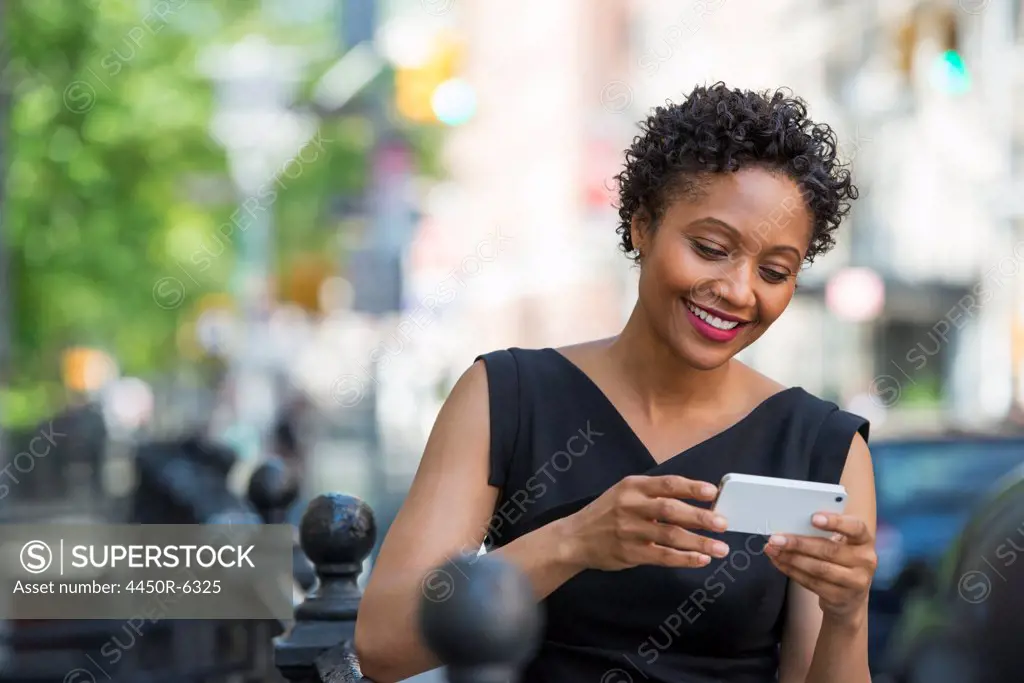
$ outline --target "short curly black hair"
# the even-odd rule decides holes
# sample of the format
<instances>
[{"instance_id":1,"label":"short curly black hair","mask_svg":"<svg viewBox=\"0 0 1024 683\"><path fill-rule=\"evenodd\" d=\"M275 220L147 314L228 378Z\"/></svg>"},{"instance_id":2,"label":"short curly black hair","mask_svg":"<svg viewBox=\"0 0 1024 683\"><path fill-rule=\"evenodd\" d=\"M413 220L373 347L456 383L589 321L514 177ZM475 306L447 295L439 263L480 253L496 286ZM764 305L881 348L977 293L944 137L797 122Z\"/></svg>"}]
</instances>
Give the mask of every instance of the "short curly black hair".
<instances>
[{"instance_id":1,"label":"short curly black hair","mask_svg":"<svg viewBox=\"0 0 1024 683\"><path fill-rule=\"evenodd\" d=\"M622 251L638 259L629 230L634 215L645 216L651 229L656 228L670 199L699 192L701 179L712 173L733 172L745 166L757 166L785 174L797 184L813 217L813 232L805 260L809 265L816 255L828 252L835 244L833 234L859 194L846 163L837 158L837 136L830 126L808 120L806 103L783 90L759 92L729 88L720 81L709 87L698 86L680 103L657 107L640 126L641 130L625 153L624 169L616 176L619 194L618 211Z\"/></svg>"}]
</instances>

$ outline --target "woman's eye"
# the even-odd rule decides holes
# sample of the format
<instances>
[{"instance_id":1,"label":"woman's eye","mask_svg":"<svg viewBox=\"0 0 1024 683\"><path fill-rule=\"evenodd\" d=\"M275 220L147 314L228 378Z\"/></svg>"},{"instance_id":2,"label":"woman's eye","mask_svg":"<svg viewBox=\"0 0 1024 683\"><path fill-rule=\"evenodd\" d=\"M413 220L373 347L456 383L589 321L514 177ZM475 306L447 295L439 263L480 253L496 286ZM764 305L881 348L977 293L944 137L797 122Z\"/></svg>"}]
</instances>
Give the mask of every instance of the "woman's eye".
<instances>
[{"instance_id":1,"label":"woman's eye","mask_svg":"<svg viewBox=\"0 0 1024 683\"><path fill-rule=\"evenodd\" d=\"M771 283L780 283L785 281L789 276L789 274L784 272L779 271L768 268L762 268L761 271L765 280Z\"/></svg>"},{"instance_id":2,"label":"woman's eye","mask_svg":"<svg viewBox=\"0 0 1024 683\"><path fill-rule=\"evenodd\" d=\"M712 247L699 242L693 242L694 245L700 253L706 256L718 258L723 258L728 256L727 252Z\"/></svg>"}]
</instances>

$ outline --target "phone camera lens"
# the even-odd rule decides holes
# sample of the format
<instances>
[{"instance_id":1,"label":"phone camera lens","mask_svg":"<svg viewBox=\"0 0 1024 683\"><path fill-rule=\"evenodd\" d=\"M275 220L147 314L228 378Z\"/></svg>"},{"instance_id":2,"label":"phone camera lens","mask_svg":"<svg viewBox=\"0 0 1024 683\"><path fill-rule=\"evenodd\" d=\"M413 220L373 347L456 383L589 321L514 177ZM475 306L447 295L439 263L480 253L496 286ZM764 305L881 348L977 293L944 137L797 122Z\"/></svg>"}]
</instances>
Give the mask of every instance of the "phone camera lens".
<instances>
[{"instance_id":1,"label":"phone camera lens","mask_svg":"<svg viewBox=\"0 0 1024 683\"><path fill-rule=\"evenodd\" d=\"M844 499L840 496L839 496L835 498L835 500L837 503L841 503L843 500Z\"/></svg>"}]
</instances>

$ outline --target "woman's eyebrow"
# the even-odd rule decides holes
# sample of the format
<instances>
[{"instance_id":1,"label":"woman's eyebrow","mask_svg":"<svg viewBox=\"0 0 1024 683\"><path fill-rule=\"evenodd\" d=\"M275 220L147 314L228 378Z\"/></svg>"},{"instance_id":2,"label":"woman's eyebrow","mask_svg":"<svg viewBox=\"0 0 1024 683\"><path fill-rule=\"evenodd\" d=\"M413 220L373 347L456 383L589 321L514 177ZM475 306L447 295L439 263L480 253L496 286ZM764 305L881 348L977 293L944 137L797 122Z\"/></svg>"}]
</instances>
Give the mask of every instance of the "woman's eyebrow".
<instances>
[{"instance_id":1,"label":"woman's eyebrow","mask_svg":"<svg viewBox=\"0 0 1024 683\"><path fill-rule=\"evenodd\" d=\"M795 247L787 244L780 244L772 247L767 250L769 252L787 252L791 253L800 261L802 261L803 257L799 250Z\"/></svg>"},{"instance_id":2,"label":"woman's eyebrow","mask_svg":"<svg viewBox=\"0 0 1024 683\"><path fill-rule=\"evenodd\" d=\"M717 218L709 216L706 216L693 221L688 225L693 226L704 224L718 227L729 233L733 238L738 240L741 236L739 231L733 226Z\"/></svg>"}]
</instances>

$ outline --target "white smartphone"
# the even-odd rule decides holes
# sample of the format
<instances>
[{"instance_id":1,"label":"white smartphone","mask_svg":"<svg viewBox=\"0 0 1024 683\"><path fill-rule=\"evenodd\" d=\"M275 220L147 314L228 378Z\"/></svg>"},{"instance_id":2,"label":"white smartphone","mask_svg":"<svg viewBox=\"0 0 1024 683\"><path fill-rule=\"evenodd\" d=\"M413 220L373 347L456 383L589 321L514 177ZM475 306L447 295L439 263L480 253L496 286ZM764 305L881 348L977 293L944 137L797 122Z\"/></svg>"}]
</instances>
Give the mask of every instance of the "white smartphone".
<instances>
[{"instance_id":1,"label":"white smartphone","mask_svg":"<svg viewBox=\"0 0 1024 683\"><path fill-rule=\"evenodd\" d=\"M832 532L819 529L812 524L811 517L818 512L844 513L848 493L843 486L779 478L733 473L729 473L722 478L718 495L713 505L713 510L727 519L728 531L769 536L775 533L825 537L831 536Z\"/></svg>"}]
</instances>

